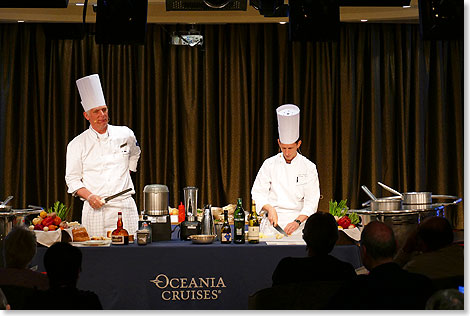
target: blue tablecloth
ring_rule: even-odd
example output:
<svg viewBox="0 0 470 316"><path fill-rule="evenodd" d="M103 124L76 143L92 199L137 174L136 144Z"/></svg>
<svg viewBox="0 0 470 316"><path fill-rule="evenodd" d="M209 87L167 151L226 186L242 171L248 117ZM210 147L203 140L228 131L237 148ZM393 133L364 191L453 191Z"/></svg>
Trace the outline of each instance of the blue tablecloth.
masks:
<svg viewBox="0 0 470 316"><path fill-rule="evenodd" d="M249 295L263 288L272 286L271 276L278 262L285 256L300 257L306 256L305 245L266 245L266 243L237 245L233 244L223 245L218 242L211 244L193 244L187 241L172 240L163 242L156 242L143 246L133 244L125 246L95 247L81 247L83 255L82 271L78 283L80 289L91 290L98 294L104 309L247 309ZM349 262L356 268L361 266L358 246L336 246L331 254L342 260ZM43 265L43 256L47 248L40 247L33 261L33 265L38 265L40 271L45 271Z"/></svg>

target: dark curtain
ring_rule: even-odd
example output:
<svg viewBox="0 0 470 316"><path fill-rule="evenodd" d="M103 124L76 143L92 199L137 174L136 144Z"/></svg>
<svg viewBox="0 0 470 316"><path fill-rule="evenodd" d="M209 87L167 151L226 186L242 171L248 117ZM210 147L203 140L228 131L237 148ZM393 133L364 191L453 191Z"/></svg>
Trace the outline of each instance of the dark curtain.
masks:
<svg viewBox="0 0 470 316"><path fill-rule="evenodd" d="M342 24L339 42L288 42L288 25L268 24L199 26L204 36L204 45L196 47L170 46L168 34L182 26L147 25L146 46L96 45L92 35L80 40L52 40L45 35L41 24L0 24L0 178L0 198L14 194L13 207L22 208L30 204L48 206L58 199L73 208L70 218L81 219L81 201L68 195L64 178L66 145L87 126L74 80L93 73L99 73L111 118L111 124L128 126L134 130L142 150L137 174L133 175L138 208L143 209L143 189L146 184L166 184L170 191L170 205L176 207L182 199L182 187L193 185L199 188L199 206L208 203L217 206L235 203L238 196L243 198L245 208L249 207L251 186L263 161L278 152L275 108L284 103L295 103L301 108L301 152L317 165L322 195L319 210L328 210L328 200L348 199L349 207L356 209L369 198L359 187L364 184L378 196L390 196L376 184L380 181L402 192L422 191L463 196L463 59L463 41L422 41L418 25L390 24ZM463 229L463 205L449 211L451 222Z"/></svg>

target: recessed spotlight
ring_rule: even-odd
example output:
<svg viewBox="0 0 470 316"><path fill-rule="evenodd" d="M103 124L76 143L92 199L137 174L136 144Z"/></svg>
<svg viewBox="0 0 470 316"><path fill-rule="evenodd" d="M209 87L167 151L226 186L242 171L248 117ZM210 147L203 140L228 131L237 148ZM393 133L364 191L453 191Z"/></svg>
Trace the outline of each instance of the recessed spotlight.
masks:
<svg viewBox="0 0 470 316"><path fill-rule="evenodd" d="M407 8L411 8L411 6L407 5L406 5L402 7L406 9Z"/></svg>
<svg viewBox="0 0 470 316"><path fill-rule="evenodd" d="M282 22L279 22L279 24L286 24L288 22L284 21L280 21Z"/></svg>
<svg viewBox="0 0 470 316"><path fill-rule="evenodd" d="M76 6L84 6L84 3L76 3Z"/></svg>
<svg viewBox="0 0 470 316"><path fill-rule="evenodd" d="M367 22L369 20L365 19L362 19L359 21L363 22Z"/></svg>
<svg viewBox="0 0 470 316"><path fill-rule="evenodd" d="M20 23L24 23L26 21L22 20L19 20L16 22Z"/></svg>

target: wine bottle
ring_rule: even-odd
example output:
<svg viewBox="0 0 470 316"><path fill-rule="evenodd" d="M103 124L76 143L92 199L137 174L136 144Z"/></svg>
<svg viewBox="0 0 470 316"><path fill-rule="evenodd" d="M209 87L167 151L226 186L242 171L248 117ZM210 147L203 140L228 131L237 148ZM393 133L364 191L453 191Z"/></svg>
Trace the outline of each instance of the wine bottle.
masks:
<svg viewBox="0 0 470 316"><path fill-rule="evenodd" d="M245 243L245 230L244 232L245 224L245 214L244 210L242 206L242 199L238 198L237 202L237 206L234 213L234 243L238 244L242 244Z"/></svg>
<svg viewBox="0 0 470 316"><path fill-rule="evenodd" d="M126 229L123 228L122 213L123 212L118 212L117 228L111 233L112 244L121 245L128 245L129 241L129 235Z"/></svg>
<svg viewBox="0 0 470 316"><path fill-rule="evenodd" d="M231 227L230 227L228 219L228 210L224 210L224 222L222 227L221 228L221 243L223 244L227 244L231 243L232 239Z"/></svg>
<svg viewBox="0 0 470 316"><path fill-rule="evenodd" d="M248 217L248 242L252 244L260 243L259 242L259 235L260 227L258 217L256 211L256 207L255 202L256 201L252 200L252 208L251 212Z"/></svg>

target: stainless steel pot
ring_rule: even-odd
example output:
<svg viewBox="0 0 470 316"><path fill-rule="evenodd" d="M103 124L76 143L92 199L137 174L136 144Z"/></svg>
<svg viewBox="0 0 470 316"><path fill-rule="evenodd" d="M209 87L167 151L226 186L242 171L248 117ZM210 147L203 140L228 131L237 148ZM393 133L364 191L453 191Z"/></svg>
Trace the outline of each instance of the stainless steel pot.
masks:
<svg viewBox="0 0 470 316"><path fill-rule="evenodd" d="M154 216L167 215L169 214L168 210L169 202L169 191L167 185L153 184L151 185L146 185L144 188L144 210L145 214Z"/></svg>
<svg viewBox="0 0 470 316"><path fill-rule="evenodd" d="M35 216L41 212L41 210L22 209L18 210L12 210L10 206L4 206L0 208L0 240L3 240L10 231L15 227L26 225L30 225L31 217Z"/></svg>
<svg viewBox="0 0 470 316"><path fill-rule="evenodd" d="M373 211L388 211L401 210L402 208L402 200L400 199L388 198L378 198L378 199L370 201L370 209Z"/></svg>

